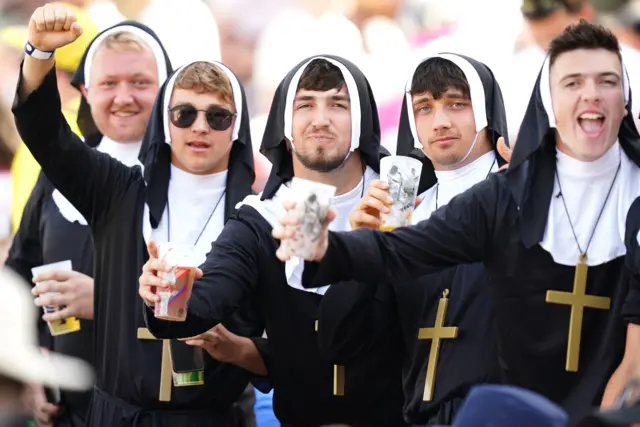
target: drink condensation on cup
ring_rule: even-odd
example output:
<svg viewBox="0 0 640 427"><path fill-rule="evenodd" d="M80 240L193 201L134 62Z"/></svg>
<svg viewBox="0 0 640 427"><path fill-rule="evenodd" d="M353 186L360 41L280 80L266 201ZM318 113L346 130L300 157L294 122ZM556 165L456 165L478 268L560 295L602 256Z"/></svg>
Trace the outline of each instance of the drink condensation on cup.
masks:
<svg viewBox="0 0 640 427"><path fill-rule="evenodd" d="M312 181L294 177L291 183L291 190L292 198L295 203L295 207L292 213L298 217L299 223L295 230L294 238L283 241L282 245L289 256L294 256L302 258L307 258L313 255L317 241L321 234L324 221L325 221L331 201L337 190L335 186L328 185Z"/></svg>
<svg viewBox="0 0 640 427"><path fill-rule="evenodd" d="M158 248L159 254L159 258L169 264L172 268L170 272L161 272L160 276L174 285L170 291L158 291L157 294L160 297L160 301L155 303L154 312L155 317L160 319L174 321L185 321L187 314L188 304L191 294L196 271L198 264L196 260L195 247L186 245L178 245L170 243L161 243Z"/></svg>
<svg viewBox="0 0 640 427"><path fill-rule="evenodd" d="M405 156L388 156L381 159L380 166L380 179L386 182L389 186L388 192L393 200L393 203L388 214L381 214L381 224L380 229L384 231L389 231L399 227L411 225L411 222L416 200L422 168L422 164L419 160Z"/></svg>
<svg viewBox="0 0 640 427"><path fill-rule="evenodd" d="M51 322L47 322L51 335L54 336L61 335L78 331L81 329L80 321L75 317L69 317L69 318L58 320ZM48 264L32 268L31 270L33 277L34 277L40 274L52 271L72 271L72 263L69 259L64 261ZM53 306L42 306L44 314L51 314L61 310L65 307ZM40 295L43 296L54 296L61 294L58 292L48 292ZM36 284L36 287L49 282L49 280Z"/></svg>

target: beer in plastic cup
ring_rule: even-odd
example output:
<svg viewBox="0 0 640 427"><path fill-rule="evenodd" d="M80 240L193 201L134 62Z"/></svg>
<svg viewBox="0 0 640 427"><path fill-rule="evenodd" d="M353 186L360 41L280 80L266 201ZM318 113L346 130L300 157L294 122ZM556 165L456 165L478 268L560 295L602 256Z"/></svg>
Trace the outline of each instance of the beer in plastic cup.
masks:
<svg viewBox="0 0 640 427"><path fill-rule="evenodd" d="M326 218L332 199L336 192L336 187L312 181L294 177L291 183L291 198L295 203L295 209L291 213L297 216L299 220L299 224L296 228L294 239L283 240L282 245L288 255L303 258L308 258L313 255L318 240L321 235L323 224Z"/></svg>
<svg viewBox="0 0 640 427"><path fill-rule="evenodd" d="M393 203L388 214L381 213L381 224L380 229L384 231L390 231L398 227L411 225L413 212L414 211L422 168L422 164L419 160L405 156L388 156L381 159L380 164L380 179L386 182L389 186L388 191L393 200Z"/></svg>
<svg viewBox="0 0 640 427"><path fill-rule="evenodd" d="M52 336L62 335L75 332L81 330L80 320L75 317L69 317L69 318L48 322L47 321L48 327ZM53 263L32 268L31 271L34 278L36 275L47 272L59 270L66 271L72 271L72 263L69 259L61 262ZM43 306L43 313L48 314L59 311L65 307L53 306ZM51 296L60 295L60 292L49 292L41 294L41 296ZM36 286L47 283L48 281L37 283Z"/></svg>
<svg viewBox="0 0 640 427"><path fill-rule="evenodd" d="M161 243L158 248L159 252L159 258L165 261L173 268L169 273L161 272L160 276L174 285L171 291L158 291L157 294L160 298L160 301L155 303L154 312L155 317L160 319L172 321L185 321L187 315L188 303L191 296L196 270L198 266L195 260L195 247L186 245L178 245L170 243Z"/></svg>

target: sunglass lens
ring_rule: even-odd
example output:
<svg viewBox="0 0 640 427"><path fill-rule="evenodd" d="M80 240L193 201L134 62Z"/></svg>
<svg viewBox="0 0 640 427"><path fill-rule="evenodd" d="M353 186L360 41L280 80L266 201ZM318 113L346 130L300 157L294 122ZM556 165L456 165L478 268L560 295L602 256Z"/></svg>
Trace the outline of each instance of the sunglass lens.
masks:
<svg viewBox="0 0 640 427"><path fill-rule="evenodd" d="M222 131L227 130L231 126L233 115L230 111L220 107L212 107L207 110L206 115L207 121L209 125L213 130Z"/></svg>
<svg viewBox="0 0 640 427"><path fill-rule="evenodd" d="M198 113L194 106L187 105L182 105L177 107L170 110L170 118L172 123L176 126L180 128L187 128L191 126L195 121Z"/></svg>

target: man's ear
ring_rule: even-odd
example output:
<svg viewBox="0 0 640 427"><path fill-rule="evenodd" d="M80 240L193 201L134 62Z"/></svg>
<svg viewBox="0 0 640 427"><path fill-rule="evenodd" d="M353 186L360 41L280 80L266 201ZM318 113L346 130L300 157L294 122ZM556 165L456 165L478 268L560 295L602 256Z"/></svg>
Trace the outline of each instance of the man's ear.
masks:
<svg viewBox="0 0 640 427"><path fill-rule="evenodd" d="M88 103L88 89L84 86L86 85L82 84L80 86L80 90L82 94L87 100Z"/></svg>

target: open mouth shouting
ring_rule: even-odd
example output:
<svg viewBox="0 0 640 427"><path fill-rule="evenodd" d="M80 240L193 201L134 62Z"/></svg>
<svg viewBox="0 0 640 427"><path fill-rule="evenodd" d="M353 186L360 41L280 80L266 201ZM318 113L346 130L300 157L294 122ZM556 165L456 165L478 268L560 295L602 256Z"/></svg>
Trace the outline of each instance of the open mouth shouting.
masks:
<svg viewBox="0 0 640 427"><path fill-rule="evenodd" d="M605 126L606 118L604 114L600 112L594 111L587 111L579 115L577 120L580 128L585 135L589 138L597 138L603 131Z"/></svg>

